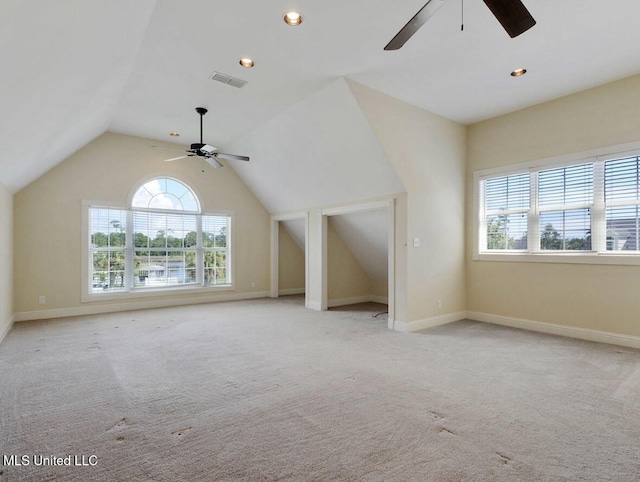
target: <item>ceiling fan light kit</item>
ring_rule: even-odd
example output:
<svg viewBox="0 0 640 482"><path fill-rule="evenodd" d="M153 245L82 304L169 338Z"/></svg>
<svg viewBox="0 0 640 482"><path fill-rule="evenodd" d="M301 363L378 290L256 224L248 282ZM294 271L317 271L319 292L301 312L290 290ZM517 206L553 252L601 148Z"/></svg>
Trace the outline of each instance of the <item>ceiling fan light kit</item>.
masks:
<svg viewBox="0 0 640 482"><path fill-rule="evenodd" d="M211 154L218 148L208 145L202 145L199 149L206 154ZM198 144L192 144L192 149L194 145L200 145Z"/></svg>

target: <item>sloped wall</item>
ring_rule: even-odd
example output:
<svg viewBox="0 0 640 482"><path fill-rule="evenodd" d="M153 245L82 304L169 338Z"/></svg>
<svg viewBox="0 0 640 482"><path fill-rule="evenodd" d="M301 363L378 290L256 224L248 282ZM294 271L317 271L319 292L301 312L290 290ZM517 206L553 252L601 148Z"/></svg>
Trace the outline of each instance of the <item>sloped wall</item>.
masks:
<svg viewBox="0 0 640 482"><path fill-rule="evenodd" d="M331 223L340 237L353 254L370 279L384 282L388 281L388 227L389 223L388 216L388 209L336 215L330 218Z"/></svg>
<svg viewBox="0 0 640 482"><path fill-rule="evenodd" d="M14 198L15 210L15 277L14 312L36 316L39 311L51 311L82 307L92 309L104 305L121 305L123 302L101 302L81 303L81 278L82 202L86 200L126 204L130 193L145 180L157 175L168 175L183 181L195 190L205 210L221 209L235 212L234 250L236 295L266 294L269 289L269 245L270 219L268 213L231 168L212 169L197 159L187 159L166 164L164 160L174 152L150 148L158 141L111 133L106 133L17 193ZM187 295L194 301L212 301L226 293L215 292L190 295L186 292L163 296L161 301L154 297L153 302L182 304ZM136 304L146 302L143 298L126 302L127 308L135 308ZM39 295L46 295L46 304L38 305Z"/></svg>
<svg viewBox="0 0 640 482"><path fill-rule="evenodd" d="M397 243L396 250L403 250L406 257L406 289L399 279L396 285L397 297L406 296L407 311L404 320L400 315L396 318L407 323L425 321L445 315L455 316L465 311L465 269L464 265L465 229L464 217L466 146L466 127L405 103L350 80L348 84L382 148L407 192L406 207L406 230L403 243ZM397 225L402 227L402 202L398 202ZM421 243L417 248L413 244L414 237Z"/></svg>
<svg viewBox="0 0 640 482"><path fill-rule="evenodd" d="M10 328L13 314L13 220L13 196L10 192L4 185L0 183L0 294L0 343Z"/></svg>
<svg viewBox="0 0 640 482"><path fill-rule="evenodd" d="M229 151L246 153L252 157L251 163L236 163L233 167L251 190L272 214L351 202L404 192L404 188L381 148L372 130L343 78L339 78L315 94L295 105L260 128L241 138L230 147Z"/></svg>

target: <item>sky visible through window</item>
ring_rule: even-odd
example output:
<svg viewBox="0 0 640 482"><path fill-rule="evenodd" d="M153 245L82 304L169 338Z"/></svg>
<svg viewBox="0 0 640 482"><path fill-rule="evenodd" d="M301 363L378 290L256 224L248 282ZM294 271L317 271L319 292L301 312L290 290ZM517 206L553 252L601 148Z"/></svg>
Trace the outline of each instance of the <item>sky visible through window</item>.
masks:
<svg viewBox="0 0 640 482"><path fill-rule="evenodd" d="M137 208L141 208L171 210L193 212L199 212L200 208L196 198L192 191L184 184L176 180L168 178L158 178L147 182L143 186L138 189L133 198L132 207Z"/></svg>

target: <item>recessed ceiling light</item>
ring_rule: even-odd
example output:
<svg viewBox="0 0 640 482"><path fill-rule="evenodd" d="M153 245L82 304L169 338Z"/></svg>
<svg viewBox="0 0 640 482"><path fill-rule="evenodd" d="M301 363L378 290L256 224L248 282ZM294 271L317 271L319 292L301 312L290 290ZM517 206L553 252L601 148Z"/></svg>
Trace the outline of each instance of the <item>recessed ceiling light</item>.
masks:
<svg viewBox="0 0 640 482"><path fill-rule="evenodd" d="M523 68L519 68L511 72L511 76L516 77L523 76L525 73L526 75L527 70Z"/></svg>
<svg viewBox="0 0 640 482"><path fill-rule="evenodd" d="M170 136L175 137L179 137L180 135L180 134L176 132L173 132L169 133Z"/></svg>
<svg viewBox="0 0 640 482"><path fill-rule="evenodd" d="M291 12L287 12L284 16L284 20L287 25L292 26L297 26L301 24L303 19L302 15L300 13L293 11L289 11Z"/></svg>
<svg viewBox="0 0 640 482"><path fill-rule="evenodd" d="M254 65L254 61L250 58L241 58L239 62L239 64L243 67L248 68L252 68Z"/></svg>

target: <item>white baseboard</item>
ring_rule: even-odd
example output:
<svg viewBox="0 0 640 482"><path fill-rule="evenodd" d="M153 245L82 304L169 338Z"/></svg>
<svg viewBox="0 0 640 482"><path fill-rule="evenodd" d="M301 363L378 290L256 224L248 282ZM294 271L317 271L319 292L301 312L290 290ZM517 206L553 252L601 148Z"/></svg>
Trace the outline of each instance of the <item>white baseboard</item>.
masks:
<svg viewBox="0 0 640 482"><path fill-rule="evenodd" d="M538 332L603 343L640 349L640 337L575 327L509 317L484 313L467 311L454 313L436 317L408 322L398 320L389 324L389 328L402 332L413 332L456 321L467 319Z"/></svg>
<svg viewBox="0 0 640 482"><path fill-rule="evenodd" d="M363 295L361 296L344 298L338 299L328 300L327 304L329 308L354 304L362 303L370 301L370 295Z"/></svg>
<svg viewBox="0 0 640 482"><path fill-rule="evenodd" d="M472 320L495 324L533 331L585 340L622 346L638 349L640 349L640 337L588 329L567 326L550 323L521 319L476 312L467 312L467 318Z"/></svg>
<svg viewBox="0 0 640 482"><path fill-rule="evenodd" d="M461 320L467 318L467 312L456 312L435 317L407 322L405 321L396 320L393 326L393 330L407 333L421 330L449 323Z"/></svg>
<svg viewBox="0 0 640 482"><path fill-rule="evenodd" d="M370 295L370 297L369 301L378 303L383 304L388 304L388 297L386 296L374 295Z"/></svg>
<svg viewBox="0 0 640 482"><path fill-rule="evenodd" d="M15 320L15 316L16 315L12 316L8 319L4 328L0 329L0 344L1 344L13 326Z"/></svg>
<svg viewBox="0 0 640 482"><path fill-rule="evenodd" d="M158 308L229 301L265 298L269 296L269 292L226 293L212 297L189 297L166 299L156 298L152 300L123 302L106 304L84 304L83 306L66 308L15 313L14 318L15 322L34 320L59 318L84 315L89 315L134 310Z"/></svg>
<svg viewBox="0 0 640 482"><path fill-rule="evenodd" d="M306 308L311 309L317 311L322 311L322 305L320 302L312 301L308 301Z"/></svg>
<svg viewBox="0 0 640 482"><path fill-rule="evenodd" d="M302 288L296 288L284 289L278 290L278 295L281 296L292 295L305 294L305 289L304 287Z"/></svg>
<svg viewBox="0 0 640 482"><path fill-rule="evenodd" d="M330 308L335 307L355 304L369 302L375 302L384 304L388 304L388 298L376 295L363 295L361 296L344 298L338 299L328 300L328 307Z"/></svg>

